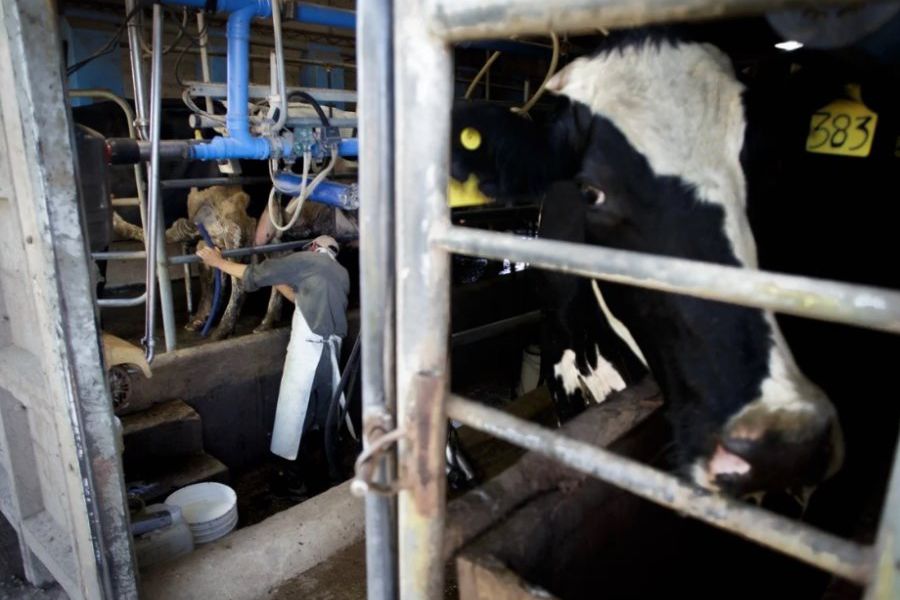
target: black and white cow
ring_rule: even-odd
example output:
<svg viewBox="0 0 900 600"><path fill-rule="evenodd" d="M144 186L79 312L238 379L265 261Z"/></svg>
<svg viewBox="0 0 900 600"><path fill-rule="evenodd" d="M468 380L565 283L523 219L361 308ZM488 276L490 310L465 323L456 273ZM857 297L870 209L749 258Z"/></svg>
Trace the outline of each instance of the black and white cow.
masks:
<svg viewBox="0 0 900 600"><path fill-rule="evenodd" d="M475 173L485 193L499 195L544 192L541 231L548 237L756 269L757 251L747 216L747 182L742 163L746 127L743 92L727 56L711 45L676 40L665 35L628 33L591 56L577 59L554 76L547 87L568 101L544 127L490 107L468 106L455 110L452 175L461 180ZM842 435L834 407L825 393L800 372L771 312L607 283L576 283L564 276L546 275L545 311L559 340L545 334L546 375L567 398L577 393L598 400L640 374L640 356L666 396L679 464L686 476L702 487L740 495L772 489L804 490L837 471L843 459ZM463 147L460 136L467 126L480 130L482 143L476 148ZM597 324L600 342L586 343L578 328ZM630 361L603 354L605 347L625 356L634 351Z"/></svg>

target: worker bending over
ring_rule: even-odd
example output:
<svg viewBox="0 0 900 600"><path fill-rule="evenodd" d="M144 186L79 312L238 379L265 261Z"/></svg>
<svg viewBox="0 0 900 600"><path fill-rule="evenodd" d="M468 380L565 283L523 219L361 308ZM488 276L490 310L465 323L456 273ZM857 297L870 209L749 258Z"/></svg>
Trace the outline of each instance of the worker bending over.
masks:
<svg viewBox="0 0 900 600"><path fill-rule="evenodd" d="M331 397L340 380L338 362L342 338L347 335L347 311L349 288L349 273L336 259L339 249L338 242L329 236L320 236L304 247L303 251L282 257L268 259L256 265L248 265L224 259L217 248L200 248L197 253L204 263L242 280L246 291L272 286L295 305L290 338L280 388L270 449L275 454L289 460L296 460L303 433L314 428L324 429Z"/></svg>

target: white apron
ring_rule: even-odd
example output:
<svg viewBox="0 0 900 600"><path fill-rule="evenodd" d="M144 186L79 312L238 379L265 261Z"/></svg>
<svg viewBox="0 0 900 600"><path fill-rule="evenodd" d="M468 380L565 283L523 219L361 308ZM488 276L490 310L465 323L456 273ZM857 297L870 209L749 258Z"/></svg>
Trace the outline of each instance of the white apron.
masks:
<svg viewBox="0 0 900 600"><path fill-rule="evenodd" d="M270 448L271 452L288 460L295 460L298 453L316 373L325 343L329 345L331 350L332 390L336 390L340 380L338 361L342 339L334 334L326 338L313 332L307 323L300 309L295 305L291 332L280 387ZM343 396L341 402L342 407L344 403Z"/></svg>

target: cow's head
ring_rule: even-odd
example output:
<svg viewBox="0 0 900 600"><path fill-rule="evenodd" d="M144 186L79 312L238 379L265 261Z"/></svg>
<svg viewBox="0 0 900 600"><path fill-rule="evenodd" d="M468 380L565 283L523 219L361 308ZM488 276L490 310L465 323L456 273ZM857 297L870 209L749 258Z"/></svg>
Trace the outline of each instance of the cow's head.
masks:
<svg viewBox="0 0 900 600"><path fill-rule="evenodd" d="M461 183L476 179L480 192L491 198L512 201L522 198L530 198L544 191L550 182L573 177L578 156L586 140L583 133L590 126L591 116L587 108L561 100L554 107L548 118L526 119L503 107L481 102L468 102L454 107L452 128L451 177Z"/></svg>
<svg viewBox="0 0 900 600"><path fill-rule="evenodd" d="M584 191L588 241L607 246L751 268L757 267L756 247L746 214L746 183L740 159L746 130L741 86L726 55L710 45L633 37L624 44L575 61L556 74L547 87L590 111L593 117L582 135L587 138L574 177ZM842 459L842 439L834 408L823 392L800 372L771 313L676 295L611 285L608 294L611 309L629 326L670 403L680 457L692 480L705 487L740 494L769 489L799 488L816 484L839 467Z"/></svg>

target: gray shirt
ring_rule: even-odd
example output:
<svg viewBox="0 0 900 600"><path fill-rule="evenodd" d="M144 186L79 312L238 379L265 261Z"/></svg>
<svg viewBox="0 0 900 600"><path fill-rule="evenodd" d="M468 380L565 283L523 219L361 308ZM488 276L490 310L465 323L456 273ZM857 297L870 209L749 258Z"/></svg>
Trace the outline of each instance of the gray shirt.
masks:
<svg viewBox="0 0 900 600"><path fill-rule="evenodd" d="M303 251L282 257L268 259L259 264L248 266L243 277L244 288L248 291L254 291L260 288L281 284L287 285L292 288L296 295L295 302L313 332L324 337L334 334L342 338L347 335L347 322L346 315L350 283L348 271L335 260L323 253Z"/></svg>

